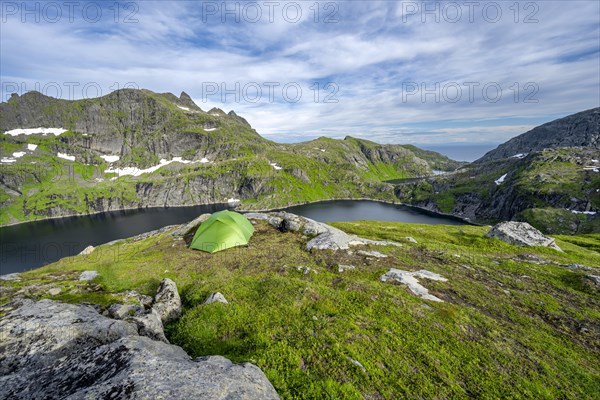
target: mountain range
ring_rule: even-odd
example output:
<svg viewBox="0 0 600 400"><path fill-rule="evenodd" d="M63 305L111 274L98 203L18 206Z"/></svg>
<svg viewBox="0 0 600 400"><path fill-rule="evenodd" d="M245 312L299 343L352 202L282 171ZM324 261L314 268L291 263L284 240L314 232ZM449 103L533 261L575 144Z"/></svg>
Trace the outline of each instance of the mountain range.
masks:
<svg viewBox="0 0 600 400"><path fill-rule="evenodd" d="M527 221L547 233L583 233L600 231L600 219L596 212L600 207L600 157L599 144L600 108L584 111L540 126L510 140L471 164L454 161L438 153L407 145L383 145L349 136L342 140L324 138L293 144L276 143L260 136L243 117L215 108L204 112L184 91L179 97L169 93L155 93L148 90L122 89L98 98L71 101L52 98L37 92L15 95L0 105L0 225L32 220L134 208L194 205L212 203L236 203L243 209L267 209L314 201L341 198L364 198L404 203L484 223L513 219Z"/></svg>
<svg viewBox="0 0 600 400"><path fill-rule="evenodd" d="M270 208L333 198L366 198L395 201L393 186L387 180L433 175L433 170L452 171L463 164L434 152L422 150L413 146L383 145L350 137L340 140L324 138L296 144L279 144L261 137L247 122L232 111L228 113L216 108L206 111L197 106L185 92L180 95L154 93L147 90L123 89L99 98L70 101L52 98L37 92L15 95L0 105L0 150L2 170L0 174L1 225L39 219L143 207L178 206L239 201L244 208Z"/></svg>
<svg viewBox="0 0 600 400"><path fill-rule="evenodd" d="M501 220L515 220L526 221L542 231L552 234L566 234L600 232L600 217L597 213L600 208L600 108L595 108L544 124L510 140L491 151L475 162L463 167L452 173L415 181L401 182L396 188L396 194L402 201L436 211L449 213L483 223L492 223Z"/></svg>

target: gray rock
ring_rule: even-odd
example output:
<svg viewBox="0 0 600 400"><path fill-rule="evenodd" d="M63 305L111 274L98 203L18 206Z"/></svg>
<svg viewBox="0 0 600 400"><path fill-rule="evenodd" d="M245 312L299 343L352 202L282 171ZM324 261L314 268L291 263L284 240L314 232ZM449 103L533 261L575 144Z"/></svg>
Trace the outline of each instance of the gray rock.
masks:
<svg viewBox="0 0 600 400"><path fill-rule="evenodd" d="M353 265L347 265L339 264L338 267L338 272L342 273L343 272L349 270L354 270L357 268Z"/></svg>
<svg viewBox="0 0 600 400"><path fill-rule="evenodd" d="M164 333L164 328L160 316L156 310L152 309L147 313L127 318L125 319L129 322L133 322L137 327L139 335L148 337L154 340L161 341L165 343L169 343Z"/></svg>
<svg viewBox="0 0 600 400"><path fill-rule="evenodd" d="M67 304L45 300L36 303L26 299L20 307L6 314L0 321L1 334L0 373L0 398L19 400L60 398L65 399L107 399L111 398L154 399L278 399L277 393L259 368L249 363L235 364L219 355L193 360L179 347L138 335L133 324L104 317L88 306Z"/></svg>
<svg viewBox="0 0 600 400"><path fill-rule="evenodd" d="M415 243L416 245L417 242L414 238L410 237L406 236L408 237L405 237L406 240L412 243Z"/></svg>
<svg viewBox="0 0 600 400"><path fill-rule="evenodd" d="M219 302L224 304L228 304L228 302L226 298L219 292L215 292L217 293L213 293L207 297L203 304L206 305L211 304L215 302Z"/></svg>
<svg viewBox="0 0 600 400"><path fill-rule="evenodd" d="M10 273L12 274L0 275L0 280L11 281L20 281L21 279L19 273Z"/></svg>
<svg viewBox="0 0 600 400"><path fill-rule="evenodd" d="M97 271L85 271L81 273L79 279L81 281L89 281L94 279L99 275Z"/></svg>
<svg viewBox="0 0 600 400"><path fill-rule="evenodd" d="M81 251L78 255L88 255L92 253L95 249L95 247L91 245L89 245Z"/></svg>
<svg viewBox="0 0 600 400"><path fill-rule="evenodd" d="M60 359L90 346L106 344L128 335L137 335L137 330L135 326L127 322L110 319L103 317L91 306L67 304L46 299L36 302L27 299L19 302L19 308L0 318L0 346L2 350L0 357L0 376L12 374L21 369L29 369L33 372ZM0 398L11 398L1 395L2 391L5 386L0 377Z"/></svg>
<svg viewBox="0 0 600 400"><path fill-rule="evenodd" d="M295 267L298 272L302 272L305 275L307 275L312 272L316 274L318 273L317 271L309 267L305 266L297 266Z"/></svg>
<svg viewBox="0 0 600 400"><path fill-rule="evenodd" d="M186 224L182 225L172 232L171 235L178 238L187 236L193 232L198 228L200 224L206 221L211 215L210 213L202 214L193 220Z"/></svg>
<svg viewBox="0 0 600 400"><path fill-rule="evenodd" d="M600 276L596 275L586 275L586 277L592 281L597 287L600 287Z"/></svg>
<svg viewBox="0 0 600 400"><path fill-rule="evenodd" d="M347 359L354 365L362 369L364 373L366 370L364 366L359 362L358 361L347 356Z"/></svg>
<svg viewBox="0 0 600 400"><path fill-rule="evenodd" d="M565 268L573 270L592 270L592 267L581 264L574 263L572 264L563 265Z"/></svg>
<svg viewBox="0 0 600 400"><path fill-rule="evenodd" d="M46 292L49 294L53 296L60 294L60 292L63 290L60 288L51 288Z"/></svg>
<svg viewBox="0 0 600 400"><path fill-rule="evenodd" d="M107 308L107 315L112 318L122 320L135 316L140 316L144 314L144 309L141 305L135 304L113 304Z"/></svg>
<svg viewBox="0 0 600 400"><path fill-rule="evenodd" d="M294 231L300 231L305 234L312 236L326 232L327 232L326 224L321 223L308 218L282 211L283 212L265 213L246 213L245 215L248 219L255 220L261 220L266 221L274 227L281 230L285 227L287 230Z"/></svg>
<svg viewBox="0 0 600 400"><path fill-rule="evenodd" d="M355 236L346 234L346 233L338 229L325 224L321 224L327 231L318 235L307 243L306 248L309 251L313 249L326 250L324 249L337 250L343 250L347 249L351 246L362 245L383 245L381 246L392 245L400 247L403 246L399 243L388 241L379 241L362 238Z"/></svg>
<svg viewBox="0 0 600 400"><path fill-rule="evenodd" d="M559 251L562 251L558 245L556 244L554 239L546 236L526 222L520 222L511 221L507 222L503 222L494 226L485 236L492 238L496 238L510 244L522 246L538 246L549 247Z"/></svg>
<svg viewBox="0 0 600 400"><path fill-rule="evenodd" d="M170 279L167 278L162 280L156 294L154 303L152 308L156 310L160 316L163 324L170 322L178 318L181 313L181 300L177 290L176 284Z"/></svg>
<svg viewBox="0 0 600 400"><path fill-rule="evenodd" d="M437 297L430 294L429 293L428 289L421 285L416 278L423 278L438 281L447 281L447 279L438 274L425 270L421 270L414 272L405 271L397 269L391 268L388 272L380 277L381 282L395 281L407 285L414 294L424 299L437 302L444 302Z"/></svg>
<svg viewBox="0 0 600 400"><path fill-rule="evenodd" d="M154 301L152 297L145 295L143 295L135 291L129 291L125 293L124 297L128 299L135 299L139 304L145 308L150 308L153 302Z"/></svg>
<svg viewBox="0 0 600 400"><path fill-rule="evenodd" d="M356 253L369 257L384 258L385 258L389 257L385 254L375 251L368 251L360 250Z"/></svg>

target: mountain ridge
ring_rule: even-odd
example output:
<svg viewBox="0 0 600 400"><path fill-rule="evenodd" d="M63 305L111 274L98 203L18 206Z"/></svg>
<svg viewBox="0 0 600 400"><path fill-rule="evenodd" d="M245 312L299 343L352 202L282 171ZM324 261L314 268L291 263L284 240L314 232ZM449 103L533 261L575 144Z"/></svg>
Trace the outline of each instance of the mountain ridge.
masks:
<svg viewBox="0 0 600 400"><path fill-rule="evenodd" d="M570 147L593 147L600 148L600 106L580 112L543 124L515 137L500 145L495 149L490 151L476 161L478 163L527 154L531 152L540 151L547 148Z"/></svg>
<svg viewBox="0 0 600 400"><path fill-rule="evenodd" d="M159 94L146 90L123 89L99 98L69 101L32 93L12 97L8 102L0 104L0 156L7 161L0 172L0 224L39 219L133 208L192 205L226 202L230 199L240 199L242 207L267 209L332 198L366 198L394 201L393 187L385 180L431 175L433 169L452 170L463 164L441 155L402 145L382 145L366 140L347 137L343 140L323 138L295 144L280 144L263 138L240 115L215 109L206 112L187 103L192 100L184 92L178 97L170 93ZM2 133L19 128L40 127L63 127L67 131L59 135L7 135Z"/></svg>

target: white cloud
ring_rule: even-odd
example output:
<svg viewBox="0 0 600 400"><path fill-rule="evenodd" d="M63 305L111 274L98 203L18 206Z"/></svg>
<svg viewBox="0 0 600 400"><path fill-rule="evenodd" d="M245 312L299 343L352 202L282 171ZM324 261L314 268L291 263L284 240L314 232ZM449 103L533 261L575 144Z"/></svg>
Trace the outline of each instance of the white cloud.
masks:
<svg viewBox="0 0 600 400"><path fill-rule="evenodd" d="M8 84L18 83L20 92L55 82L62 88L62 98L71 97L67 83L77 82L73 96L80 99L84 85L92 85L86 95L95 95L98 86L104 94L127 83L159 92L188 92L204 110L215 106L242 114L262 135L279 140L295 140L306 137L354 135L389 142L431 143L440 140L501 142L540 121L599 106L600 90L598 2L537 2L536 23L523 24L523 19L531 10L520 3L519 23L515 23L509 3L502 3L503 17L496 23L486 22L479 9L472 24L464 13L460 23L422 21L419 14L402 21L402 3L380 2L339 2L335 15L339 23L324 24L325 3L320 3L319 22L315 23L313 3L302 3L302 19L296 23L288 23L277 12L273 23L267 22L265 14L259 23L220 23L218 18L203 22L201 7L193 3L172 1L167 8L156 2L139 2L138 24L114 23L107 19L98 24L90 24L79 19L71 23L42 24L24 23L14 18L3 24L0 50L4 101ZM228 95L226 104L221 104L220 93L205 100L205 84L213 82L231 89L255 82L263 87L263 96L257 104ZM440 91L437 102L430 93L423 101L419 93L403 99L402 90L410 83L424 84L428 88L458 85L464 88L462 100L452 104ZM320 103L314 103L314 83L335 82L340 90L334 95L338 103L321 103L329 91L320 90ZM302 87L302 98L295 104L284 102L280 87L293 82ZM494 103L483 99L481 89L485 84L498 84L502 89L502 99ZM264 82L278 82L274 102L269 102ZM473 102L468 99L467 82L478 82ZM492 126L478 123L484 119L494 119ZM537 102L523 103L529 93ZM515 101L515 83L519 83L519 98Z"/></svg>

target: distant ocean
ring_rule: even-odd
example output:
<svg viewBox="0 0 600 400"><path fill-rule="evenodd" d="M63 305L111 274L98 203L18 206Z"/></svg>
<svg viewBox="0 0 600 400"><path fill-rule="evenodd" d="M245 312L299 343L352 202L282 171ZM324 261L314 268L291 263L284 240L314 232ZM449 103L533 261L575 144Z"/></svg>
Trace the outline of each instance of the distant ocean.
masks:
<svg viewBox="0 0 600 400"><path fill-rule="evenodd" d="M416 144L417 147L438 152L454 160L471 162L477 160L489 151L494 149L499 145L495 144L467 145L452 144L450 145L438 145Z"/></svg>

